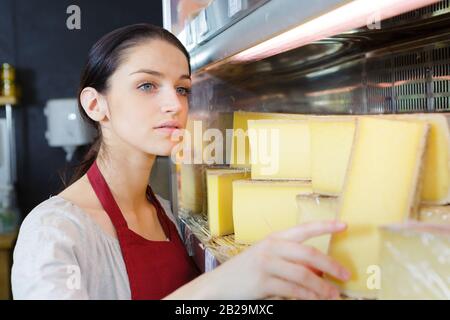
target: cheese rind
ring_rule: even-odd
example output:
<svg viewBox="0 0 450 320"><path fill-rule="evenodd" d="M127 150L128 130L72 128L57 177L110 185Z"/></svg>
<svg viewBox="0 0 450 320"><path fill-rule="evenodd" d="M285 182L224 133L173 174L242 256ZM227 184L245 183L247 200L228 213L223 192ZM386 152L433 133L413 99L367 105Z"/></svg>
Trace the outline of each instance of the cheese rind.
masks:
<svg viewBox="0 0 450 320"><path fill-rule="evenodd" d="M428 125L424 122L414 122L390 120L379 118L360 117L357 121L356 133L350 162L339 209L339 219L348 224L344 232L333 234L330 245L329 255L338 261L352 273L351 279L347 282L341 282L335 279L336 284L340 287L343 293L351 297L361 297L372 298L376 297L378 292L377 287L370 284L372 270L378 266L379 238L378 227L385 224L402 222L416 212L419 198L419 181L428 130Z"/></svg>
<svg viewBox="0 0 450 320"><path fill-rule="evenodd" d="M424 205L420 207L419 211L418 220L422 222L440 224L450 224L450 206L428 206Z"/></svg>
<svg viewBox="0 0 450 320"><path fill-rule="evenodd" d="M338 197L332 197L322 196L315 194L310 195L297 195L296 199L298 208L297 223L302 224L311 222L332 220L336 219L338 208ZM303 244L311 246L319 250L325 254L327 254L331 235L326 234L321 236L316 237L306 240Z"/></svg>
<svg viewBox="0 0 450 320"><path fill-rule="evenodd" d="M299 194L311 194L311 187L310 183L295 181L262 181L238 180L233 182L233 214L235 237L235 242L246 244L252 244L262 239L271 233L289 228L297 225L297 215L296 196Z"/></svg>
<svg viewBox="0 0 450 320"><path fill-rule="evenodd" d="M233 202L232 199L232 182L235 180L249 178L249 172L237 169L208 169L206 172L207 188L208 220L208 225L212 236L222 236L234 233L232 207Z"/></svg>
<svg viewBox="0 0 450 320"><path fill-rule="evenodd" d="M340 195L342 190L346 174L354 137L355 127L355 118L351 117L346 118L342 117L331 118L329 117L314 117L309 120L310 124L311 140L311 174L313 191L318 194L336 196Z"/></svg>
<svg viewBox="0 0 450 320"><path fill-rule="evenodd" d="M406 224L386 226L381 228L381 236L382 242L380 255L381 277L380 299L421 300L429 299L434 300L450 300L450 225L437 225L422 223L408 223Z"/></svg>
<svg viewBox="0 0 450 320"><path fill-rule="evenodd" d="M250 147L251 169L251 177L255 180L311 180L310 138L309 125L308 121L304 120L277 120L252 120L248 121Z"/></svg>

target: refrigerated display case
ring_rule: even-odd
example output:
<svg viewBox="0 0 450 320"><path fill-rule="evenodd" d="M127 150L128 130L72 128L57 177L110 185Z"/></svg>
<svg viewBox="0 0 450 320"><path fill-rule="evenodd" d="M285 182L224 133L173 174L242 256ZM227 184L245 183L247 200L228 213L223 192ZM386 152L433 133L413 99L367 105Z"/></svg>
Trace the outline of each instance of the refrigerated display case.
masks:
<svg viewBox="0 0 450 320"><path fill-rule="evenodd" d="M164 27L176 34L186 46L191 56L193 86L190 101L190 118L201 121L205 128L214 127L224 131L230 127L230 123L224 119L235 111L267 112L328 115L356 115L410 113L441 113L450 111L450 1L414 0L367 1L361 0L350 1L334 0L307 1L271 0L267 1L235 0L217 0L205 2L183 21L176 20L180 2L168 0L164 2ZM171 197L174 212L178 213L189 250L203 271L210 270L246 247L234 245L232 235L218 239L209 236L204 208L194 213L180 205L180 168L171 163L172 180Z"/></svg>

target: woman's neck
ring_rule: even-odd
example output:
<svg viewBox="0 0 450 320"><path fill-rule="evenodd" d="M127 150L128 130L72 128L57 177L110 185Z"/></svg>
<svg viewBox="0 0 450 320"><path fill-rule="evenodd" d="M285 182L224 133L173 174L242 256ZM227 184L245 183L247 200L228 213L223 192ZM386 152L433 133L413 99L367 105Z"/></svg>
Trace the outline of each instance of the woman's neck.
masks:
<svg viewBox="0 0 450 320"><path fill-rule="evenodd" d="M146 194L150 173L156 156L142 153L136 154L130 154L124 155L122 152L119 157L116 152L109 152L107 153L100 151L96 161L98 166L108 185L116 201L119 203L122 210L131 211L139 211L143 206L148 205Z"/></svg>

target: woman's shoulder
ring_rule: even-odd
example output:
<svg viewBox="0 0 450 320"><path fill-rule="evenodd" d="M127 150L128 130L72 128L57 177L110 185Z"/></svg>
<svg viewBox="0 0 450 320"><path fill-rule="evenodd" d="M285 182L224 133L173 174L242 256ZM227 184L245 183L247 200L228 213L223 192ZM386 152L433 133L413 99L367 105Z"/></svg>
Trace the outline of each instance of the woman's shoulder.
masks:
<svg viewBox="0 0 450 320"><path fill-rule="evenodd" d="M19 232L19 237L35 233L42 232L55 231L54 234L58 234L65 237L69 237L75 239L82 239L81 235L86 234L86 228L89 228L89 222L84 215L81 214L78 209L69 202L58 196L52 196L38 205L30 211L21 224Z"/></svg>
<svg viewBox="0 0 450 320"><path fill-rule="evenodd" d="M51 230L60 235L74 239L86 239L86 235L101 234L104 232L98 232L97 226L87 214L79 207L59 195L55 195L42 202L30 211L21 224L18 238L33 234L47 232ZM176 217L173 213L170 201L157 194L155 195L163 208L166 215L176 226L180 233L180 229Z"/></svg>
<svg viewBox="0 0 450 320"><path fill-rule="evenodd" d="M14 249L11 273L11 280L14 299L39 299L43 297L62 299L73 297L83 298L87 295L84 290L68 290L66 284L69 268L83 268L89 260L88 233L85 229L83 220L63 198L53 196L37 205L25 218L20 227L18 238Z"/></svg>

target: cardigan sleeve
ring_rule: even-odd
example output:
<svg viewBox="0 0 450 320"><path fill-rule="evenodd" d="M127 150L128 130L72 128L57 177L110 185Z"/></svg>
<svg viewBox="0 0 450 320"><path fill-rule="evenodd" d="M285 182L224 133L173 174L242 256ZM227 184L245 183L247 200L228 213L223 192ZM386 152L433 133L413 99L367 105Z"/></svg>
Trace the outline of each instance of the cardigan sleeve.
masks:
<svg viewBox="0 0 450 320"><path fill-rule="evenodd" d="M15 299L89 299L86 284L86 278L83 274L83 266L80 262L84 257L82 246L83 236L79 226L64 215L44 207L34 209L22 223L13 256L13 265L11 275L12 294Z"/></svg>

